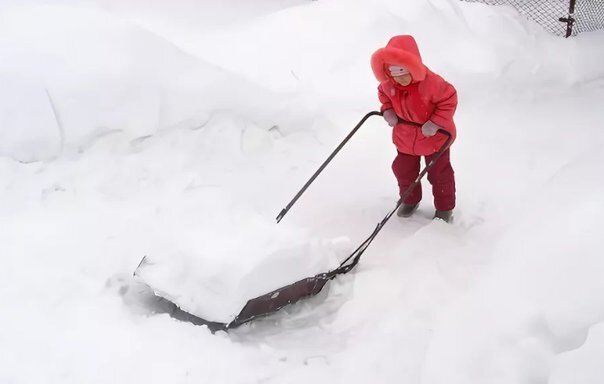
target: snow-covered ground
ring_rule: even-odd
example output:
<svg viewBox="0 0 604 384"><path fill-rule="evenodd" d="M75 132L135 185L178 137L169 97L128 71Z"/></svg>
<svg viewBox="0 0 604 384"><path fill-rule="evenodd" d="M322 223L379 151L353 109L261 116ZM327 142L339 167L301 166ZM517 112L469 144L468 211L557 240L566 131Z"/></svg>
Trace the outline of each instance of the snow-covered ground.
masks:
<svg viewBox="0 0 604 384"><path fill-rule="evenodd" d="M551 36L509 8L445 0L297 0L217 1L119 0L7 1L0 2L0 295L0 383L393 383L597 384L604 382L604 260L601 249L604 185L604 32L587 33L568 40ZM278 226L273 221L278 212L364 114L377 108L376 83L369 66L369 55L395 34L414 34L428 66L458 87L460 102L456 118L459 136L451 151L459 189L455 224L430 221L433 211L428 192L417 215L409 220L391 219L353 273L332 282L319 296L226 334L171 319L132 273L143 256L156 261L159 281L171 272L185 301L210 307L219 316L227 316L247 298L301 276L329 269L365 238L396 202L397 187L389 167L395 153L388 128L379 118L371 118Z"/></svg>

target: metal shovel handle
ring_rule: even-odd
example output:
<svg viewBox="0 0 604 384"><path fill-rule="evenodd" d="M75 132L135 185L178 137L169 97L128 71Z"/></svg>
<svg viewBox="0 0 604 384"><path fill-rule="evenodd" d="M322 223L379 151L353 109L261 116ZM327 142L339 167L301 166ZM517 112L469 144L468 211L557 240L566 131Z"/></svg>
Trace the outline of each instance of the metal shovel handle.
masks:
<svg viewBox="0 0 604 384"><path fill-rule="evenodd" d="M387 222L403 203L404 198L417 186L426 174L434 165L442 155L449 147L452 141L452 134L443 129L439 129L437 132L446 136L447 136L447 139L436 153L429 163L423 169L411 185L408 186L401 196L393 210L389 212L377 226L368 238L349 256L341 263L339 267L325 274L326 278L331 279L340 274L345 274L354 268L358 263L361 256L377 236ZM351 260L352 258L352 262L348 263Z"/></svg>
<svg viewBox="0 0 604 384"><path fill-rule="evenodd" d="M278 216L276 218L278 224L292 207L318 176L326 167L336 155L352 137L365 122L369 117L378 115L381 116L383 112L375 111L367 113L353 129L338 146L323 163L315 173L311 177L301 189L287 205L286 207L282 209Z"/></svg>

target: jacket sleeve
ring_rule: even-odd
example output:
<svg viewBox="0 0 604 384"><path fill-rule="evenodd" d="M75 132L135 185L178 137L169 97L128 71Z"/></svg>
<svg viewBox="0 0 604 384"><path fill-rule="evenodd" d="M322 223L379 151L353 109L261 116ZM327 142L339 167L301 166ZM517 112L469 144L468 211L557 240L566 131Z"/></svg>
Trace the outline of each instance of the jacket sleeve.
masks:
<svg viewBox="0 0 604 384"><path fill-rule="evenodd" d="M380 84L378 88L378 93L379 101L380 101L382 105L380 111L383 112L386 110L391 109L393 108L391 100L386 94L384 91L382 84Z"/></svg>
<svg viewBox="0 0 604 384"><path fill-rule="evenodd" d="M438 85L432 101L435 106L434 110L430 119L433 123L452 133L455 133L455 126L453 120L453 116L455 112L458 102L456 89L452 85L441 78L440 84Z"/></svg>

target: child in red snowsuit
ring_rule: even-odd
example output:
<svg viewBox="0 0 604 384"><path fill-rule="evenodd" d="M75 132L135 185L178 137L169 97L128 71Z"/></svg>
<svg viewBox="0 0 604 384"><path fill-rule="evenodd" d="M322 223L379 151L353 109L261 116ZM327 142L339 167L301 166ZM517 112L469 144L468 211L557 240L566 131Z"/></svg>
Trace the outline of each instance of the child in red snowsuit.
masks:
<svg viewBox="0 0 604 384"><path fill-rule="evenodd" d="M423 64L416 42L412 36L405 35L392 38L385 47L378 50L372 55L371 64L374 74L380 83L378 90L384 119L393 129L393 141L399 153L393 163L392 168L397 179L401 195L419 174L421 156L425 157L427 164L447 139L445 135L437 133L440 128L449 132L454 140L456 135L456 130L453 117L457 104L457 94L455 88L441 77L431 71ZM431 184L436 211L434 217L450 223L455 205L455 184L454 173L450 161L450 152L448 148L428 172L428 179ZM415 212L422 197L421 185L418 185L406 198L396 214L402 217L409 217ZM404 121L422 124L420 126L403 123Z"/></svg>

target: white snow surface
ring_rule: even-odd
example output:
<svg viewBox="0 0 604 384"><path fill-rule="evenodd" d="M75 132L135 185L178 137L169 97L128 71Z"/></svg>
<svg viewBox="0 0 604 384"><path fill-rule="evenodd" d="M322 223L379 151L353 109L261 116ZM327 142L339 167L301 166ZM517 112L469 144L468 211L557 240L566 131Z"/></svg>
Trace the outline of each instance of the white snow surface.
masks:
<svg viewBox="0 0 604 384"><path fill-rule="evenodd" d="M0 262L0 383L332 383L503 384L594 384L604 382L604 260L601 249L604 185L604 32L586 33L567 40L550 35L509 8L446 0L259 0L252 2L241 0L107 0L21 1L0 1ZM165 302L156 299L145 283L191 312L220 322L231 319L248 299L298 279L333 268L363 241L396 202L397 188L389 166L395 155L388 127L376 116L368 121L278 226L273 218L364 114L378 108L376 84L369 66L369 55L395 34L414 34L428 66L457 86L460 101L456 117L459 136L451 151L459 195L454 224L431 221L433 209L427 184L419 212L408 221L392 217L353 272L329 283L320 295L232 331L212 334L208 329L170 318ZM139 279L131 275L144 255L149 261Z"/></svg>

